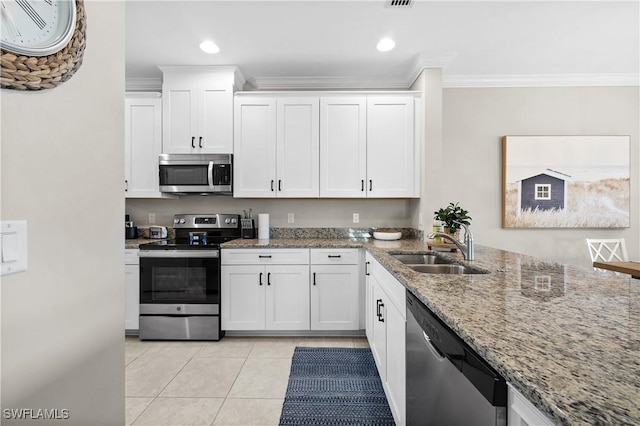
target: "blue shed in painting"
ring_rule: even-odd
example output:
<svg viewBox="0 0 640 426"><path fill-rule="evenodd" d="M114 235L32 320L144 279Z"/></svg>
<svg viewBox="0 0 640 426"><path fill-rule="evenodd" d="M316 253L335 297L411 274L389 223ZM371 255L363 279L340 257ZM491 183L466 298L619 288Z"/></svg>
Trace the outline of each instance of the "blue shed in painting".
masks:
<svg viewBox="0 0 640 426"><path fill-rule="evenodd" d="M518 211L527 209L536 210L543 210L564 209L566 205L567 191L567 179L571 177L566 174L549 169L546 169L540 173L524 179L520 180L520 194L519 201L520 205Z"/></svg>

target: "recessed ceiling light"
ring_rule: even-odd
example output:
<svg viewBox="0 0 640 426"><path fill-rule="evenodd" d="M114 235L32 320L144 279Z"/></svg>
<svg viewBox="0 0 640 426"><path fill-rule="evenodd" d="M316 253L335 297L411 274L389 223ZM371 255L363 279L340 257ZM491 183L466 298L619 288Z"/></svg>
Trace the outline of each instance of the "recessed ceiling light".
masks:
<svg viewBox="0 0 640 426"><path fill-rule="evenodd" d="M209 40L204 40L206 41L201 42L199 46L201 50L207 53L212 54L218 53L220 50L219 48L214 42Z"/></svg>
<svg viewBox="0 0 640 426"><path fill-rule="evenodd" d="M392 40L388 38L384 38L379 41L379 42L376 47L378 51L384 52L392 50L395 46L395 42Z"/></svg>

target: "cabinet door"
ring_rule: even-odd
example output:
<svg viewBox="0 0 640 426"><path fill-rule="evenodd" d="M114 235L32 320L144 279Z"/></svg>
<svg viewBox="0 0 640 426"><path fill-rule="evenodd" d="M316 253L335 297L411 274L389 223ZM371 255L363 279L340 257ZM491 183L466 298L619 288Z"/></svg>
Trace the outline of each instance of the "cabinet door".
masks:
<svg viewBox="0 0 640 426"><path fill-rule="evenodd" d="M197 116L196 112L197 104L197 89L195 86L177 85L171 85L165 84L163 87L163 153L195 153L197 130Z"/></svg>
<svg viewBox="0 0 640 426"><path fill-rule="evenodd" d="M139 265L135 264L125 264L125 330L139 330L139 297L140 293L139 284Z"/></svg>
<svg viewBox="0 0 640 426"><path fill-rule="evenodd" d="M318 198L319 194L319 98L300 98L299 97L277 99L277 196L301 198L308 197Z"/></svg>
<svg viewBox="0 0 640 426"><path fill-rule="evenodd" d="M386 339L386 377L389 400L396 424L405 424L406 420L406 353L406 322L403 316L393 304L385 305Z"/></svg>
<svg viewBox="0 0 640 426"><path fill-rule="evenodd" d="M373 295L371 275L371 255L368 253L366 253L365 258L365 304L365 330L368 341L372 343L373 337L373 333L372 329L374 316L373 315L373 307L375 303L373 299Z"/></svg>
<svg viewBox="0 0 640 426"><path fill-rule="evenodd" d="M379 373L381 379L383 383L387 381L387 350L386 305L386 297L374 274L370 276L372 295L372 304L373 316L372 333L373 337L370 344Z"/></svg>
<svg viewBox="0 0 640 426"><path fill-rule="evenodd" d="M313 265L311 272L311 330L357 330L359 326L358 265Z"/></svg>
<svg viewBox="0 0 640 426"><path fill-rule="evenodd" d="M374 97L367 100L367 197L413 197L417 196L415 189L415 172L420 173L416 169L416 145L414 129L414 99L410 97Z"/></svg>
<svg viewBox="0 0 640 426"><path fill-rule="evenodd" d="M274 265L266 267L267 278L266 299L266 330L309 330L309 265Z"/></svg>
<svg viewBox="0 0 640 426"><path fill-rule="evenodd" d="M221 274L221 318L222 330L265 330L265 298L266 278L265 267L260 265L223 266Z"/></svg>
<svg viewBox="0 0 640 426"><path fill-rule="evenodd" d="M163 196L159 191L158 157L162 149L162 102L160 98L133 98L127 97L125 101L125 194L127 198L159 198Z"/></svg>
<svg viewBox="0 0 640 426"><path fill-rule="evenodd" d="M198 127L195 153L221 153L226 154L233 153L233 93L230 87L226 89L218 85L204 85L198 88Z"/></svg>
<svg viewBox="0 0 640 426"><path fill-rule="evenodd" d="M235 102L234 133L234 197L250 197L265 198L275 197L276 173L276 103L274 98L236 98Z"/></svg>
<svg viewBox="0 0 640 426"><path fill-rule="evenodd" d="M366 103L364 97L342 97L338 98L321 98L320 119L320 197L337 197L360 198L366 196L365 184L367 171L366 166Z"/></svg>

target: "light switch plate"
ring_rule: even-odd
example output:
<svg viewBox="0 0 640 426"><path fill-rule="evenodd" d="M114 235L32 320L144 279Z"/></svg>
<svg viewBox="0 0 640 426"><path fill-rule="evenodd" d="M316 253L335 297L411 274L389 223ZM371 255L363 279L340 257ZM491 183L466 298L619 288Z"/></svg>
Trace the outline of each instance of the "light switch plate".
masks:
<svg viewBox="0 0 640 426"><path fill-rule="evenodd" d="M7 275L27 270L27 222L23 220L21 221L4 221L0 222L0 275Z"/></svg>

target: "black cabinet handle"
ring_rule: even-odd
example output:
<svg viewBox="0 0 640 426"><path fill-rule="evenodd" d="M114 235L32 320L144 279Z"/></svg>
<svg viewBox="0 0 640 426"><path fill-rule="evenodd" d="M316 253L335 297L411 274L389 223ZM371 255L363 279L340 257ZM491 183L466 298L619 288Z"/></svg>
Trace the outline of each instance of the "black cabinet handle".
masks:
<svg viewBox="0 0 640 426"><path fill-rule="evenodd" d="M203 137L201 135L199 138L199 146L200 148L204 147L202 145L202 141Z"/></svg>
<svg viewBox="0 0 640 426"><path fill-rule="evenodd" d="M369 191L372 191L372 180L369 180Z"/></svg>
<svg viewBox="0 0 640 426"><path fill-rule="evenodd" d="M313 284L315 287L316 283L316 274L314 271L313 276Z"/></svg>
<svg viewBox="0 0 640 426"><path fill-rule="evenodd" d="M274 180L271 180L271 191L274 191Z"/></svg>
<svg viewBox="0 0 640 426"><path fill-rule="evenodd" d="M267 285L271 285L270 278L271 273L267 273Z"/></svg>
<svg viewBox="0 0 640 426"><path fill-rule="evenodd" d="M370 275L369 268L370 262L365 262L365 275L368 276Z"/></svg>
<svg viewBox="0 0 640 426"><path fill-rule="evenodd" d="M125 180L125 192L128 192L128 180Z"/></svg>
<svg viewBox="0 0 640 426"><path fill-rule="evenodd" d="M262 271L259 275L259 285L261 286L263 285L262 278L263 274Z"/></svg>
<svg viewBox="0 0 640 426"><path fill-rule="evenodd" d="M192 137L192 141L191 142L192 148L196 149L195 148L195 137Z"/></svg>
<svg viewBox="0 0 640 426"><path fill-rule="evenodd" d="M341 255L328 255L328 258L341 258Z"/></svg>
<svg viewBox="0 0 640 426"><path fill-rule="evenodd" d="M279 178L278 183L278 191L282 191L281 186L281 182L282 182Z"/></svg>
<svg viewBox="0 0 640 426"><path fill-rule="evenodd" d="M272 255L259 255L259 258L272 258Z"/></svg>
<svg viewBox="0 0 640 426"><path fill-rule="evenodd" d="M379 299L376 301L377 305L377 313L378 319L380 322L384 322L383 313L382 315L381 310L384 306L381 299Z"/></svg>
<svg viewBox="0 0 640 426"><path fill-rule="evenodd" d="M363 180L361 180L361 190L363 193L365 189L364 184L365 186L365 181Z"/></svg>

